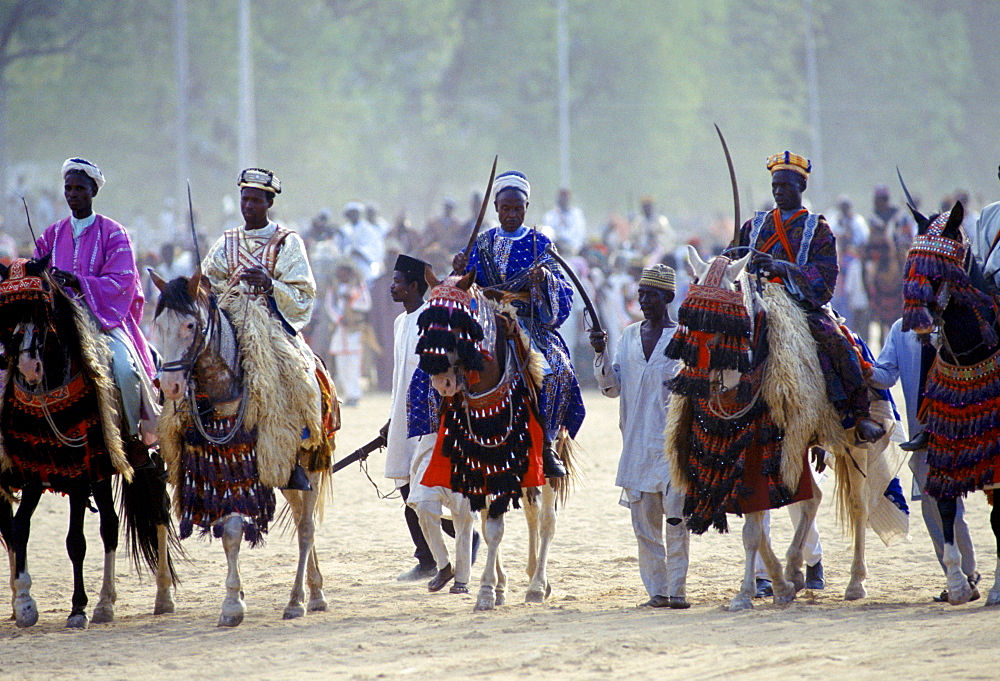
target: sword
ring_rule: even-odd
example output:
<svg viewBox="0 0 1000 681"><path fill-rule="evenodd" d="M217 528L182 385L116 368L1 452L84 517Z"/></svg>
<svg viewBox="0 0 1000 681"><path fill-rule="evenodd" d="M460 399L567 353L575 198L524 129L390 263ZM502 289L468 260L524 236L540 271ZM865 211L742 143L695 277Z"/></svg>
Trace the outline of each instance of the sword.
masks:
<svg viewBox="0 0 1000 681"><path fill-rule="evenodd" d="M198 241L195 226L190 180L188 178L187 183L187 190L189 206L189 211L190 225L192 236L197 265L197 270L200 271L201 264L201 260Z"/></svg>
<svg viewBox="0 0 1000 681"><path fill-rule="evenodd" d="M599 319L597 311L584 287L575 272L559 254L554 244L551 243L546 246L545 252L549 254L559 264L569 277L579 292L583 301L586 312L590 315L592 323L591 328L597 331L603 331L603 327Z"/></svg>
<svg viewBox="0 0 1000 681"><path fill-rule="evenodd" d="M386 446L387 442L385 436L381 434L370 442L364 445L345 457L337 461L332 468L332 473L336 473L354 462L367 460L368 456L373 452Z"/></svg>
<svg viewBox="0 0 1000 681"><path fill-rule="evenodd" d="M477 220L464 252L468 257L477 238L488 206L489 198L492 192L497 167L498 155L495 155L490 177Z"/></svg>
<svg viewBox="0 0 1000 681"><path fill-rule="evenodd" d="M728 146L719 126L714 124L725 154L730 176L733 194L734 204L734 238L730 245L730 248L738 246L739 242L741 223L740 199L735 171Z"/></svg>

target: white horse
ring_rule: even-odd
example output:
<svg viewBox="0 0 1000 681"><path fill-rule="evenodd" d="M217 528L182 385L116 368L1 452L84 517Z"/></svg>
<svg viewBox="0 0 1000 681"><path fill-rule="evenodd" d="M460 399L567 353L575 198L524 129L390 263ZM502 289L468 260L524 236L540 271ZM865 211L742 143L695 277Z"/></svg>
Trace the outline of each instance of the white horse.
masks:
<svg viewBox="0 0 1000 681"><path fill-rule="evenodd" d="M226 591L218 626L238 626L247 612L239 566L239 554L244 535L256 543L273 518L274 504L273 488L284 484L264 481L264 469L258 447L258 435L251 429L247 394L235 330L225 314L220 312L200 273L190 280L182 277L167 283L154 274L153 279L161 293L155 320L163 363L160 385L167 401L161 421L160 440L173 482L178 488L176 509L182 519L181 536L191 533L192 523L221 537L228 564ZM282 489L298 533L299 558L290 597L283 614L284 619L298 618L308 611L324 611L328 608L314 543L315 525L329 471L309 465L302 450L297 455L306 469L310 491ZM186 464L193 461L214 466L214 475L225 477L225 484L199 477L195 468ZM196 395L206 395L212 414L198 414L187 401ZM185 430L196 427L202 438L198 447L185 442ZM232 446L243 447L235 455L227 453ZM306 602L304 585L309 586L309 598Z"/></svg>
<svg viewBox="0 0 1000 681"><path fill-rule="evenodd" d="M794 494L800 483L812 486L811 498L800 502L803 511L787 553L784 573L763 526L764 511L745 512L743 539L746 554L744 578L740 591L729 604L732 611L750 609L756 592L755 567L757 554L761 556L771 579L775 604L789 603L805 585L803 570L803 543L817 512L822 495L809 472L803 470L810 445L818 445L833 455L840 521L849 526L853 541L854 555L845 600L855 600L866 596L865 528L873 508L887 503L886 514L898 524L872 524L885 541L905 531L898 526L905 519L882 493L894 474L884 457L895 422L889 404L874 402L871 415L886 427L886 435L874 445L856 445L854 435L841 427L839 416L826 398L823 376L804 312L793 302L781 285L767 283L760 294L745 271L749 256L734 262L722 255L706 262L689 246L689 259L697 281L688 297L703 295L705 300L725 300L737 308L742 306L753 320L755 310L765 309L769 356L764 367L752 359L749 373L702 364L722 334L710 332L699 337L710 346L697 353L702 360L689 359L687 369L707 378L709 397L701 400L695 392L676 388L668 413L666 432L666 454L671 460L674 483L687 491L691 480L687 470L694 412L734 421L750 413L757 398L763 399L775 425L785 433L781 448L781 481ZM755 395L738 394L742 377L760 371ZM734 493L713 511L713 523L725 525L724 506Z"/></svg>
<svg viewBox="0 0 1000 681"><path fill-rule="evenodd" d="M497 313L493 303L472 291L472 275L448 277L443 283L429 277L431 289L427 311L421 315L421 340L416 351L422 355L421 366L430 376L434 388L443 397L444 420L455 419L456 427L444 442L452 461L464 461L456 466L471 466L472 474L487 476L503 469L515 455L511 454L516 441L523 445L526 438L541 437L540 428L528 437L529 411L536 408L526 396L542 384L538 360L514 318ZM504 534L507 503L523 501L529 532L527 573L530 579L524 602L541 603L552 593L547 573L548 551L556 530L557 504L565 499L573 472L570 437L563 432L556 445L569 474L561 479L538 479L539 484L508 490L506 496L483 492L485 482L469 486L478 489L482 510L482 534L488 548L475 611L491 610L506 602L507 577L499 550ZM470 332L482 339L484 323L495 335L491 356L485 358L478 350L460 347ZM473 496L476 490L455 488L452 482L459 478L444 470L435 485L448 486L455 492ZM460 328L448 324L459 319L450 312L457 308L466 313L461 323L471 326ZM440 333L459 341L443 339L453 349L440 353L434 346L443 338ZM473 320L470 304L475 296L477 311ZM424 361L427 356L435 356L437 363ZM497 428L491 431L487 421L492 419Z"/></svg>

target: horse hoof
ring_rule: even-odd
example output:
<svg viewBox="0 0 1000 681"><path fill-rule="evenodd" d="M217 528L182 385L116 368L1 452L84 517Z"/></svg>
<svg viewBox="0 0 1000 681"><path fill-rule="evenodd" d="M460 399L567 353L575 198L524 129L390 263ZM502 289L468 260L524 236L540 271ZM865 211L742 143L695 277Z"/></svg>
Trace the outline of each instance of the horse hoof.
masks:
<svg viewBox="0 0 1000 681"><path fill-rule="evenodd" d="M66 624L66 628L79 629L87 629L89 625L87 617L85 613L74 613L69 616Z"/></svg>
<svg viewBox="0 0 1000 681"><path fill-rule="evenodd" d="M478 612L487 611L495 609L497 602L496 595L493 589L489 587L483 587L480 591L473 611Z"/></svg>
<svg viewBox="0 0 1000 681"><path fill-rule="evenodd" d="M952 605L959 605L964 604L970 601L972 597L972 589L967 580L963 580L963 583L957 588L953 588L949 584L948 595L948 602Z"/></svg>
<svg viewBox="0 0 1000 681"><path fill-rule="evenodd" d="M114 611L113 606L106 606L97 606L94 610L91 620L93 624L99 624L110 623L114 621Z"/></svg>
<svg viewBox="0 0 1000 681"><path fill-rule="evenodd" d="M992 589L988 594L985 604L986 607L1000 605L1000 590Z"/></svg>
<svg viewBox="0 0 1000 681"><path fill-rule="evenodd" d="M530 590L526 592L525 599L525 603L543 603L545 599L545 594L540 590Z"/></svg>
<svg viewBox="0 0 1000 681"><path fill-rule="evenodd" d="M849 586L845 593L844 599L847 601L859 600L867 597L867 592L863 584Z"/></svg>
<svg viewBox="0 0 1000 681"><path fill-rule="evenodd" d="M222 612L219 619L218 627L235 627L242 623L246 610L245 602L241 599L234 602L228 602L223 604Z"/></svg>
<svg viewBox="0 0 1000 681"><path fill-rule="evenodd" d="M154 615L171 614L175 612L175 605L173 600L169 598L164 599L158 599L155 604L153 613Z"/></svg>
<svg viewBox="0 0 1000 681"><path fill-rule="evenodd" d="M38 622L39 615L35 601L28 596L23 599L19 598L14 607L14 619L17 627L21 628L25 628L33 626Z"/></svg>
<svg viewBox="0 0 1000 681"><path fill-rule="evenodd" d="M786 580L792 584L795 591L797 593L805 588L805 582L806 584L805 576L802 570L796 570L791 573L786 575Z"/></svg>
<svg viewBox="0 0 1000 681"><path fill-rule="evenodd" d="M316 598L311 598L308 603L307 608L308 612L326 612L328 609L328 604L324 596L321 596Z"/></svg>
<svg viewBox="0 0 1000 681"><path fill-rule="evenodd" d="M495 596L495 605L499 607L505 605L506 600L505 599L505 591L502 589L497 589Z"/></svg>
<svg viewBox="0 0 1000 681"><path fill-rule="evenodd" d="M728 610L731 612L736 612L753 609L752 597L741 593L731 600Z"/></svg>
<svg viewBox="0 0 1000 681"><path fill-rule="evenodd" d="M283 616L284 620L296 619L304 616L306 611L302 605L289 605L284 609Z"/></svg>

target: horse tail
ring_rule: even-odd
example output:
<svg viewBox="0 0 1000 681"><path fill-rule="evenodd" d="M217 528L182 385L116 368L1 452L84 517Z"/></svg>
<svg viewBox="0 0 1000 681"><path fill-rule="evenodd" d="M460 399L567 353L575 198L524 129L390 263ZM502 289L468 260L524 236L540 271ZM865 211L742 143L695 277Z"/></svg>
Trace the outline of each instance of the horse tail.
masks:
<svg viewBox="0 0 1000 681"><path fill-rule="evenodd" d="M165 480L165 467L159 456L152 455L153 465L136 469L131 482L122 479L122 492L120 496L121 510L120 514L125 527L126 551L131 558L137 573L141 574L144 568L156 573L160 560L158 527L166 525L168 551L165 557L172 583L176 585L179 581L174 567L173 554L183 555L177 533L170 516L170 501Z"/></svg>
<svg viewBox="0 0 1000 681"><path fill-rule="evenodd" d="M548 481L556 495L556 502L557 508L566 504L571 493L582 479L583 473L578 460L581 450L580 445L570 436L565 428L560 428L555 444L556 450L566 469L568 475L558 478L550 478Z"/></svg>

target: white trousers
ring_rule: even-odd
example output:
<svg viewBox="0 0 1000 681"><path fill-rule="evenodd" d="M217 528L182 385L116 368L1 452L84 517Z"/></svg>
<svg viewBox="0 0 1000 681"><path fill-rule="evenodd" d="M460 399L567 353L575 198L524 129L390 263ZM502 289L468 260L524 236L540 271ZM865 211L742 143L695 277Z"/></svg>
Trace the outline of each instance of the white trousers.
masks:
<svg viewBox="0 0 1000 681"><path fill-rule="evenodd" d="M432 434L420 437L411 467L410 490L407 503L416 511L421 530L439 571L451 563L454 570L456 583L468 584L471 576L471 548L475 520L468 498L443 487L427 487L420 483L430 461L436 438ZM445 506L451 511L455 534L455 559L452 563L441 525L441 517Z"/></svg>
<svg viewBox="0 0 1000 681"><path fill-rule="evenodd" d="M638 546L638 559L640 576L649 596L686 596L686 578L689 562L689 535L685 521L672 525L665 520L674 516L667 510L673 505L668 505L669 492L640 492L638 500L628 502L634 531Z"/></svg>

